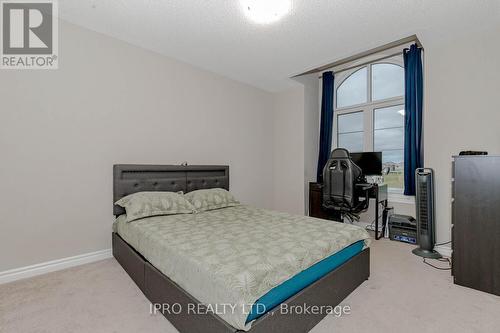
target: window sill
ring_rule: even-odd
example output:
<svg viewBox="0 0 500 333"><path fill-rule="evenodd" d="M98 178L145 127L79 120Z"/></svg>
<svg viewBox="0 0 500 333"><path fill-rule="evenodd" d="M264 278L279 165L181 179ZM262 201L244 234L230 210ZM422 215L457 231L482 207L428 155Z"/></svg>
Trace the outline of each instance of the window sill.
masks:
<svg viewBox="0 0 500 333"><path fill-rule="evenodd" d="M415 204L415 196L407 196L401 193L394 193L389 192L388 195L388 201L391 202L396 203L411 204Z"/></svg>

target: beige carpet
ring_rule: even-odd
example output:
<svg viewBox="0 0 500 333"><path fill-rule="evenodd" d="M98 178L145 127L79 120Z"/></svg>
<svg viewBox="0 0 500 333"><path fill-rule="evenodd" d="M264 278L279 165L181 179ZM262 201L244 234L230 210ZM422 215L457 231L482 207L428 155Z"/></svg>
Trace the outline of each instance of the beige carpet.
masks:
<svg viewBox="0 0 500 333"><path fill-rule="evenodd" d="M427 266L411 253L411 246L384 240L373 242L372 248L371 277L342 303L351 307L351 314L338 318L329 315L313 329L313 333L343 332L500 332L500 297L453 285L449 271L439 271ZM12 283L0 285L0 332L65 332L121 332L158 332L165 333L176 332L172 325L160 315L150 315L148 301L114 259L107 260Z"/></svg>

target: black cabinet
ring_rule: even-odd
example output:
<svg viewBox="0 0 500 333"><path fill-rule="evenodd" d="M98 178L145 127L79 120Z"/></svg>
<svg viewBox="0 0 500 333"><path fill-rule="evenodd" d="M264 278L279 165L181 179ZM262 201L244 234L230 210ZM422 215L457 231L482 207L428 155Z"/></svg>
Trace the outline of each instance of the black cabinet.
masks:
<svg viewBox="0 0 500 333"><path fill-rule="evenodd" d="M457 284L494 294L500 295L500 156L458 156L453 158L452 183L452 241L453 253L452 257L454 282Z"/></svg>

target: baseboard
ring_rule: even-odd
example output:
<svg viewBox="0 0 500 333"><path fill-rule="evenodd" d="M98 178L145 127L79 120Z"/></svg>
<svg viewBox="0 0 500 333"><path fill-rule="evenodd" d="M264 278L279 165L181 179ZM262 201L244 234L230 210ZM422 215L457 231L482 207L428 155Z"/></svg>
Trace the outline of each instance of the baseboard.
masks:
<svg viewBox="0 0 500 333"><path fill-rule="evenodd" d="M452 250L451 246L447 245L441 245L433 247L435 248L433 249L442 255L442 256L447 257L451 257L452 254Z"/></svg>
<svg viewBox="0 0 500 333"><path fill-rule="evenodd" d="M6 283L47 273L56 271L80 265L110 258L112 257L112 249L106 249L90 253L60 259L37 264L0 272L0 284Z"/></svg>

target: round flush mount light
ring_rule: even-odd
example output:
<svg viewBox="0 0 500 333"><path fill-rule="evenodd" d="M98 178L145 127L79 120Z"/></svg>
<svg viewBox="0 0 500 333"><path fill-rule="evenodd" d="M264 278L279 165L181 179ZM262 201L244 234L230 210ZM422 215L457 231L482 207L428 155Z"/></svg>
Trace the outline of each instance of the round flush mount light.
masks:
<svg viewBox="0 0 500 333"><path fill-rule="evenodd" d="M243 9L246 16L253 21L260 24L266 24L271 23L277 21L290 12L292 8L292 0L240 0Z"/></svg>

